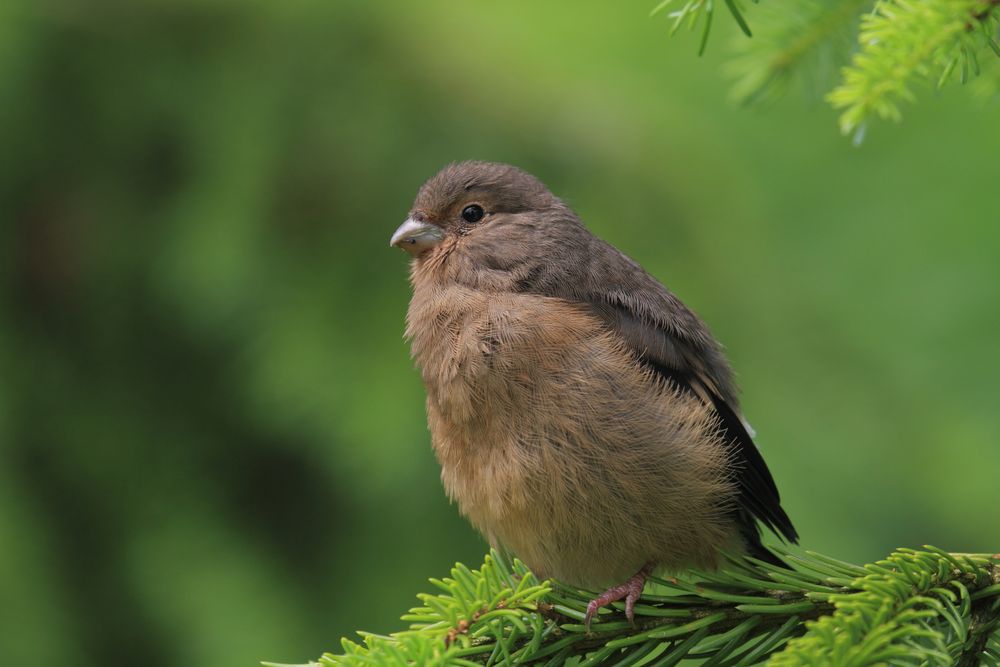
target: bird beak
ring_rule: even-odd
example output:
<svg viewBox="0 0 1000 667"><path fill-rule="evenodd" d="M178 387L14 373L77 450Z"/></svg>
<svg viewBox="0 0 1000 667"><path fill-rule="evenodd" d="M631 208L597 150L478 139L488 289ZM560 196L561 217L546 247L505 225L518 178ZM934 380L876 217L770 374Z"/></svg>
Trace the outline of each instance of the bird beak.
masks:
<svg viewBox="0 0 1000 667"><path fill-rule="evenodd" d="M436 225L426 222L419 221L409 218L395 231L390 240L390 246L397 246L414 256L437 245L444 237L443 230Z"/></svg>

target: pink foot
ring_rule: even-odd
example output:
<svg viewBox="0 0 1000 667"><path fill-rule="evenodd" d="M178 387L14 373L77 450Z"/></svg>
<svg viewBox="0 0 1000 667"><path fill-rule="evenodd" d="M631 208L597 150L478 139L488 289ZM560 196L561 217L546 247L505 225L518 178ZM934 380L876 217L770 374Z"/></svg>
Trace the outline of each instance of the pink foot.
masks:
<svg viewBox="0 0 1000 667"><path fill-rule="evenodd" d="M623 584L610 588L588 603L585 620L586 629L589 633L591 620L597 613L600 608L618 600L625 599L625 614L630 623L634 623L634 605L642 592L646 578L652 570L651 564L647 564Z"/></svg>

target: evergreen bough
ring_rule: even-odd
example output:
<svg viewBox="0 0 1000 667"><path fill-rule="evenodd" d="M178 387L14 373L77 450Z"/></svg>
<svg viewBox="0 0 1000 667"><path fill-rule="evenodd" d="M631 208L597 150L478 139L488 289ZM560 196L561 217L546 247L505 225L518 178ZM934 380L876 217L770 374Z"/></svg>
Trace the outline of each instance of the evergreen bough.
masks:
<svg viewBox="0 0 1000 667"><path fill-rule="evenodd" d="M449 578L430 580L438 592L418 595L421 604L402 617L411 628L388 636L360 631L362 642L342 639L342 654L326 654L311 667L446 665L612 665L626 667L677 665L681 660L701 660L703 665L732 667L762 663L779 667L796 665L1000 665L1000 555L954 554L929 546L921 550L900 549L883 560L861 567L812 552L801 554L776 548L790 570L749 558L730 557L718 572L691 572L678 579L650 578L655 583L635 606L635 625L626 622L621 602L603 610L588 634L583 623L587 603L595 594L553 581L540 581L521 563L492 551L478 570L456 563Z"/></svg>
<svg viewBox="0 0 1000 667"><path fill-rule="evenodd" d="M1000 0L770 0L755 18L753 39L743 41L729 69L734 77L733 95L744 104L774 98L797 72L804 72L806 78L833 90L824 96L839 111L841 131L860 139L869 118L900 120L900 102L915 100L914 86L920 84L941 87L954 80L965 83L981 75L980 93L995 96L1000 88L1000 67L996 62L1000 52ZM672 34L682 27L700 30L699 54L705 50L717 0L663 0L652 10L654 15L668 10ZM752 34L741 0L724 0L726 7L747 38ZM831 72L840 69L836 84L828 84Z"/></svg>

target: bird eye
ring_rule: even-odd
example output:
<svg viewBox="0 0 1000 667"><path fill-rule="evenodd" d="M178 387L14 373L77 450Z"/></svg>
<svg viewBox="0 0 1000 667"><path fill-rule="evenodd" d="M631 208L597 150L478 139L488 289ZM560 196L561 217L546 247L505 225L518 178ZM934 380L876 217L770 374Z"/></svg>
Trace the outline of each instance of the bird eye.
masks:
<svg viewBox="0 0 1000 667"><path fill-rule="evenodd" d="M461 216L467 223L475 223L481 220L484 215L484 211L481 206L474 204L465 207L462 211Z"/></svg>

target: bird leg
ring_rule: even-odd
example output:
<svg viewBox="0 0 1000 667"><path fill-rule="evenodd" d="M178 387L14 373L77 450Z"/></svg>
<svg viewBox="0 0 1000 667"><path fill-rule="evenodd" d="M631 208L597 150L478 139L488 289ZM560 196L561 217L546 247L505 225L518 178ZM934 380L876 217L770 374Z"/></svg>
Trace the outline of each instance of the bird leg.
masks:
<svg viewBox="0 0 1000 667"><path fill-rule="evenodd" d="M634 606L641 594L644 587L646 577L652 572L652 564L648 563L624 583L610 588L588 603L585 620L585 625L588 633L590 629L590 624L592 619L601 607L624 598L626 617L630 623L634 623Z"/></svg>

